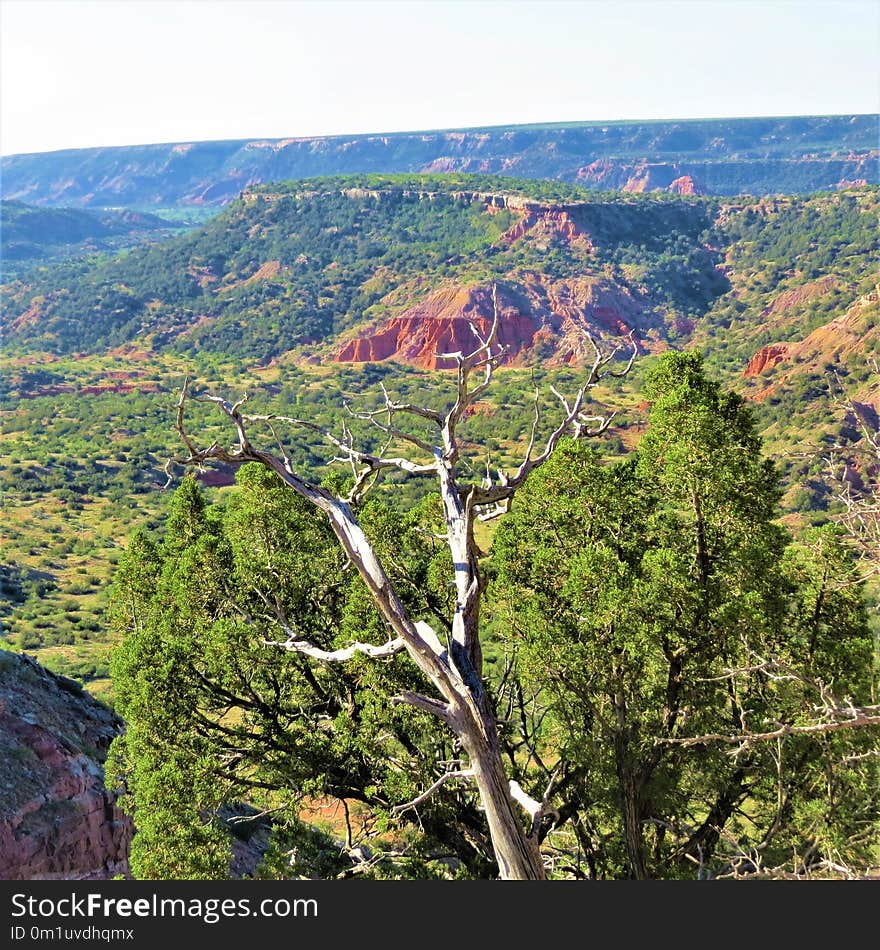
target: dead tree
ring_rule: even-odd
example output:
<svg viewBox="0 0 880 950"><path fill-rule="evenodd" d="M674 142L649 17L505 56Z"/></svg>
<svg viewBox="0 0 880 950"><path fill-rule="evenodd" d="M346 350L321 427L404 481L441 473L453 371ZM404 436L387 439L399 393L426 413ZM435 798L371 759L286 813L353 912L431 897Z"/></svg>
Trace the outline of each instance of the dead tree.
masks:
<svg viewBox="0 0 880 950"><path fill-rule="evenodd" d="M177 408L177 429L190 455L174 461L191 466L217 461L236 464L251 460L265 466L326 516L339 542L367 586L390 632L386 643L379 645L357 642L337 650L325 650L298 636L280 616L273 618L286 635L286 640L264 642L326 662L344 662L359 652L378 659L405 651L436 690L436 696L404 691L392 701L411 705L442 720L456 736L467 758L466 767L448 770L423 794L403 808L416 806L441 784L457 778L475 782L486 817L501 879L544 879L545 871L539 849L539 830L553 787L548 787L540 802L529 795L506 774L493 703L483 678L480 636L480 605L485 586L474 536L475 519L485 520L502 513L531 473L549 459L563 436L596 436L606 430L612 417L586 415L587 393L603 379L628 373L638 350L631 336L632 353L622 369L611 368L616 353L603 353L588 334L595 356L576 392L570 398L551 388L560 405L560 418L540 450L537 444L541 411L537 390L533 424L524 459L513 472L488 470L480 482L469 480L461 464L462 442L457 431L468 410L487 390L506 349L497 343L499 320L497 297L493 292L494 319L485 339L472 325L476 340L473 352L441 354L457 369L456 401L446 413L393 399L383 386L384 403L379 409L349 414L379 429L386 448L374 454L356 448L350 426L345 423L339 436L309 421L277 415L244 414L242 408L248 397L232 404L217 395L191 396L185 383ZM426 621L412 618L358 520L357 504L383 473L390 470L437 479L446 528L443 537L452 555L456 596L450 635L441 637ZM277 424L318 433L336 452L335 460L352 466L352 489L343 497L299 475L276 433ZM214 403L236 430L237 441L228 448L216 443L200 449L185 428L185 409L189 397ZM260 449L251 442L250 426L267 424L277 444L277 452ZM416 418L436 434L429 440L398 425L398 421ZM390 455L391 447L405 448L402 454Z"/></svg>

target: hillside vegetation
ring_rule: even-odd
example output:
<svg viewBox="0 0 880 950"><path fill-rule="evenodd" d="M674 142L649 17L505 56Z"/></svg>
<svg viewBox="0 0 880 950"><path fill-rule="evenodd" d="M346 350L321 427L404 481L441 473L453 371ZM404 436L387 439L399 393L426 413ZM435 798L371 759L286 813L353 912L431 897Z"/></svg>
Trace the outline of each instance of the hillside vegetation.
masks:
<svg viewBox="0 0 880 950"><path fill-rule="evenodd" d="M169 237L181 227L180 223L151 214L124 209L83 210L74 208L41 208L12 200L3 200L0 204L0 258L2 262L2 279L6 281L26 273L38 265L58 260L98 254Z"/></svg>
<svg viewBox="0 0 880 950"><path fill-rule="evenodd" d="M194 233L105 262L79 262L37 274L4 288L8 344L56 353L93 352L132 342L184 352L206 350L264 362L304 343L321 343L365 319L395 315L444 282L464 285L501 279L520 285L536 273L555 280L593 275L646 299L640 308L648 329L664 321L658 309L698 315L727 288L717 250L705 245L715 207L708 201L603 194L597 198L580 189L462 176L449 180L437 176L414 179L361 177L331 181L319 180L255 190ZM531 221L529 203L536 202L540 220ZM486 195L497 189L499 204Z"/></svg>
<svg viewBox="0 0 880 950"><path fill-rule="evenodd" d="M558 182L542 183L481 176L357 176L255 187L197 230L119 255L41 268L3 286L2 393L4 472L2 620L9 641L103 690L107 668L106 584L127 533L136 525L157 524L166 502L164 461L179 450L173 410L184 376L233 396L248 391L259 406L337 426L342 401L374 401L379 383L443 408L451 390L437 353L471 344L470 322L486 327L496 286L509 358L485 404L467 420L469 438L501 461L515 456L529 436L534 381L569 383L590 351L582 331L608 345L634 330L643 354L625 388L596 393L600 406L620 410L603 448L612 455L634 447L646 422L640 379L663 349L699 348L723 381L749 397L767 445L786 473L784 504L791 517L817 522L834 516L834 495L823 476L822 452L832 444L857 447L861 430L835 402L842 392L864 407L863 419L872 424L880 403L876 367L870 361L880 353L876 260L877 189L868 187L800 198L736 199L596 193ZM307 435L290 448L298 465L322 474L327 456L317 439ZM210 484L232 481L228 472L211 475ZM415 500L412 487L396 502Z"/></svg>

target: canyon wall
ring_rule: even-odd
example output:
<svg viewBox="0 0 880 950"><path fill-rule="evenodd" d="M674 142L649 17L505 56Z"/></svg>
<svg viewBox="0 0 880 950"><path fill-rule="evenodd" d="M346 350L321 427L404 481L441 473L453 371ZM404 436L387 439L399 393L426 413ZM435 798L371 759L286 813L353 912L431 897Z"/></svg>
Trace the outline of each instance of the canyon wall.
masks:
<svg viewBox="0 0 880 950"><path fill-rule="evenodd" d="M115 207L227 204L250 185L278 180L361 173L463 172L576 182L589 188L634 191L658 190L725 195L813 192L859 182L878 183L877 115L844 115L643 122L575 123L342 136L180 143L68 150L2 158L3 195L37 205Z"/></svg>

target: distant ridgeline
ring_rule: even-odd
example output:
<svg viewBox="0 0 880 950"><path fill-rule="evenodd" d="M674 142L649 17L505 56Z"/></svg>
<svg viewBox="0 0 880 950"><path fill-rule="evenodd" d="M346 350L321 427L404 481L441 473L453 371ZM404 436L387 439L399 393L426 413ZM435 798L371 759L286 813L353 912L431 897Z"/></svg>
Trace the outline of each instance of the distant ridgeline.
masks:
<svg viewBox="0 0 880 950"><path fill-rule="evenodd" d="M34 265L67 258L111 251L168 237L182 225L152 214L122 209L90 209L35 207L16 200L1 200L0 205L0 280L6 281L26 272Z"/></svg>
<svg viewBox="0 0 880 950"><path fill-rule="evenodd" d="M386 134L168 144L68 150L2 158L3 196L41 205L154 207L223 205L251 185L283 179L358 173L394 173L471 172L574 182L591 189L639 192L655 190L716 195L800 193L878 182L878 115L849 115L843 116L688 120L683 121L571 123Z"/></svg>

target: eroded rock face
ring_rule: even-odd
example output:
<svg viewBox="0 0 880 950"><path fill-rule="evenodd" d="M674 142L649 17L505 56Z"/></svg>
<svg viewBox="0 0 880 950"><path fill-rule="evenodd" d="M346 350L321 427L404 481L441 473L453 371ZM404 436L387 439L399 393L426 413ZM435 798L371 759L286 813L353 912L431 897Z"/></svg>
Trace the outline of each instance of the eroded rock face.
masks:
<svg viewBox="0 0 880 950"><path fill-rule="evenodd" d="M503 235L498 243L510 245L520 240L527 235L540 246L547 246L553 239L558 237L570 245L591 251L593 247L592 239L575 223L568 209L562 208L523 209L521 219Z"/></svg>
<svg viewBox="0 0 880 950"><path fill-rule="evenodd" d="M126 873L132 823L116 806L115 795L104 787L103 763L111 740L122 730L121 720L71 680L54 675L28 657L0 650L0 880L64 879L69 880L102 879Z"/></svg>
<svg viewBox="0 0 880 950"><path fill-rule="evenodd" d="M757 351L748 364L744 373L744 377L749 378L757 376L769 368L773 368L787 358L789 347L785 344L770 344Z"/></svg>
<svg viewBox="0 0 880 950"><path fill-rule="evenodd" d="M785 371L800 372L826 371L827 365L837 363L845 365L855 357L863 359L880 340L880 325L878 321L880 298L880 284L875 289L855 300L844 313L814 330L799 341L769 344L758 350L749 362L743 374L746 379L785 363ZM838 284L837 278L829 277L780 294L763 315L769 315L788 309L828 291ZM860 400L869 405L880 404L880 391L875 380L861 391Z"/></svg>
<svg viewBox="0 0 880 950"><path fill-rule="evenodd" d="M497 342L505 347L504 363L515 364L537 360L546 365L577 363L594 356L584 329L599 338L626 336L633 328L649 332L660 320L647 301L634 296L631 292L602 278L583 277L552 280L543 274L527 272L521 275L521 282L498 285L499 324ZM437 354L473 351L477 344L472 327L485 337L491 329L493 318L492 289L488 284L443 287L399 315L344 343L334 356L338 362L373 362L392 358L427 369L454 369L454 361L440 358Z"/></svg>
<svg viewBox="0 0 880 950"><path fill-rule="evenodd" d="M406 173L421 171L490 173L525 178L577 180L596 188L620 188L634 178L631 187L664 188L674 179L688 174L711 194L759 194L822 190L860 181L878 182L876 115L696 120L684 122L623 122L610 124L521 126L392 134L201 142L67 150L51 153L2 157L4 196L39 205L118 207L227 204L253 183L375 171ZM651 164L650 183L638 167Z"/></svg>
<svg viewBox="0 0 880 950"><path fill-rule="evenodd" d="M620 190L631 193L643 193L653 191L666 191L682 195L697 195L705 193L692 174L685 172L679 163L639 161L631 163L605 159L600 159L579 169L576 176L579 183L598 188Z"/></svg>
<svg viewBox="0 0 880 950"><path fill-rule="evenodd" d="M471 325L483 336L487 336L492 326L493 308L490 289L483 286L446 288L429 296L425 301L410 308L402 315L389 321L374 333L348 341L335 356L338 361L362 362L383 360L393 356L405 362L431 369L454 367L453 361L440 358L439 354L458 352L469 353L475 348L476 340ZM508 359L512 359L524 347L530 345L537 329L536 322L500 295L501 318L498 333L498 342L507 347Z"/></svg>
<svg viewBox="0 0 880 950"><path fill-rule="evenodd" d="M693 178L689 175L683 175L670 183L666 190L672 193L683 195L699 195L704 193L696 184Z"/></svg>

